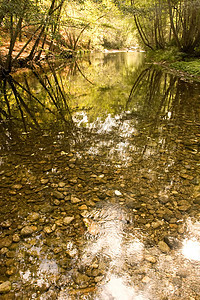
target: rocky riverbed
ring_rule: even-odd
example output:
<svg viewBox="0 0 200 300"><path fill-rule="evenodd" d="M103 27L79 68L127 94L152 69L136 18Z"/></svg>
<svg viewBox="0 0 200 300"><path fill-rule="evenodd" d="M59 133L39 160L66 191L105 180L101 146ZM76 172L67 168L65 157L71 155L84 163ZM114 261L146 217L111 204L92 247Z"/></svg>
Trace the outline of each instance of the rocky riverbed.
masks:
<svg viewBox="0 0 200 300"><path fill-rule="evenodd" d="M48 141L48 137L43 137L46 141L45 146L38 151L40 144L29 145L21 152L23 145L12 144L12 155L7 152L3 158L4 162L1 169L1 227L0 246L1 250L0 287L1 299L192 299L199 299L200 291L200 214L199 163L199 154L184 148L181 139L177 146L179 153L179 160L172 164L174 153L159 148L156 143L149 145L155 151L151 159L136 151L128 162L110 156L110 151L103 151L97 155L89 154L90 145L83 150L75 146L70 149L56 141L52 144ZM140 139L137 134L132 140Z"/></svg>
<svg viewBox="0 0 200 300"><path fill-rule="evenodd" d="M186 82L147 65L139 67L139 55L132 53L114 53L102 55L95 54L86 62L82 61L80 74L75 72L78 66L72 64L73 69L56 70L59 80L54 83L55 73L37 74L51 84L47 94L46 86L29 74L20 76L17 80L26 87L30 87L35 99L17 87L24 100L20 107L8 90L0 104L0 198L0 300L48 300L78 300L200 300L200 119L200 87L198 83ZM62 98L58 92L58 82L62 83Z"/></svg>

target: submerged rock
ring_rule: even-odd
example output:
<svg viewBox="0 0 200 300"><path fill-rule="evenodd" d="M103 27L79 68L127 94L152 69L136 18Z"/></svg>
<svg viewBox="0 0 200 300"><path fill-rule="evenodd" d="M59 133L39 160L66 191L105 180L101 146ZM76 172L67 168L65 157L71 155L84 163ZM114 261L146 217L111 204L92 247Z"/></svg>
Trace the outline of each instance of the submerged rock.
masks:
<svg viewBox="0 0 200 300"><path fill-rule="evenodd" d="M35 226L26 226L22 228L21 231L21 235L23 236L27 236L32 235L36 230L37 232L37 227Z"/></svg>
<svg viewBox="0 0 200 300"><path fill-rule="evenodd" d="M178 209L181 211L185 211L190 210L188 209L192 206L191 205L188 201L184 200L181 200L178 204Z"/></svg>
<svg viewBox="0 0 200 300"><path fill-rule="evenodd" d="M58 191L54 191L53 194L54 197L60 200L60 199L64 199L64 195L60 192Z"/></svg>
<svg viewBox="0 0 200 300"><path fill-rule="evenodd" d="M159 241L158 244L159 249L163 252L166 253L168 253L170 250L169 246L163 241Z"/></svg>
<svg viewBox="0 0 200 300"><path fill-rule="evenodd" d="M63 220L64 225L68 225L69 224L74 220L74 216L70 217L65 217Z"/></svg>
<svg viewBox="0 0 200 300"><path fill-rule="evenodd" d="M4 237L6 238L1 238L0 241L0 249L6 247L6 248L10 246L12 243L12 238L9 236Z"/></svg>
<svg viewBox="0 0 200 300"><path fill-rule="evenodd" d="M72 277L75 283L81 286L87 284L90 279L87 275L79 273L80 272L74 272L76 273L72 275Z"/></svg>
<svg viewBox="0 0 200 300"><path fill-rule="evenodd" d="M78 198L74 196L71 196L71 203L75 204L80 202L82 201Z"/></svg>
<svg viewBox="0 0 200 300"><path fill-rule="evenodd" d="M165 236L164 239L165 243L172 249L176 249L181 248L182 244L180 240L178 238L171 236Z"/></svg>
<svg viewBox="0 0 200 300"><path fill-rule="evenodd" d="M12 186L12 189L17 190L18 190L22 189L22 185L20 184L16 184Z"/></svg>
<svg viewBox="0 0 200 300"><path fill-rule="evenodd" d="M7 293L11 290L11 282L10 281L6 281L0 284L0 294Z"/></svg>
<svg viewBox="0 0 200 300"><path fill-rule="evenodd" d="M27 218L28 221L33 222L37 221L38 220L40 216L39 213L33 212L29 214Z"/></svg>
<svg viewBox="0 0 200 300"><path fill-rule="evenodd" d="M4 228L9 228L11 226L12 222L10 220L6 220L2 222L1 221L1 226Z"/></svg>

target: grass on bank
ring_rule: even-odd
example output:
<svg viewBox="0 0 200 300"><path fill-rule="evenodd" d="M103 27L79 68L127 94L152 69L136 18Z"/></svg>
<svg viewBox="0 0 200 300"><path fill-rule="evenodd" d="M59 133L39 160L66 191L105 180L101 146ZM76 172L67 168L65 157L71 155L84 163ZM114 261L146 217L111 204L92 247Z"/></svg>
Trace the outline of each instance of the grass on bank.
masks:
<svg viewBox="0 0 200 300"><path fill-rule="evenodd" d="M196 60L188 61L181 61L175 62L170 64L170 66L176 69L176 70L180 70L193 75L200 76L200 59L194 59Z"/></svg>
<svg viewBox="0 0 200 300"><path fill-rule="evenodd" d="M196 58L188 57L185 53L179 52L178 52L176 48L172 47L169 48L165 50L163 50L151 51L147 52L147 60L153 63L157 63L166 67L172 71L181 72L181 76L182 76L184 72L186 76L190 76L198 78L200 75L200 58Z"/></svg>

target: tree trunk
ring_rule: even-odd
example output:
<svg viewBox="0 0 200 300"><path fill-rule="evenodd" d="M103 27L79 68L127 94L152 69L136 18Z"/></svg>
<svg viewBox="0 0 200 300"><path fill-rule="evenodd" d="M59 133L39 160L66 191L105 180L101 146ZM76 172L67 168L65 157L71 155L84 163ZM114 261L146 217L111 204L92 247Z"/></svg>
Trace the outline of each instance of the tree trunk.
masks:
<svg viewBox="0 0 200 300"><path fill-rule="evenodd" d="M171 27L176 43L180 51L181 49L181 44L178 37L178 34L175 27L173 17L172 8L171 1L169 0L167 0L168 4L169 14Z"/></svg>

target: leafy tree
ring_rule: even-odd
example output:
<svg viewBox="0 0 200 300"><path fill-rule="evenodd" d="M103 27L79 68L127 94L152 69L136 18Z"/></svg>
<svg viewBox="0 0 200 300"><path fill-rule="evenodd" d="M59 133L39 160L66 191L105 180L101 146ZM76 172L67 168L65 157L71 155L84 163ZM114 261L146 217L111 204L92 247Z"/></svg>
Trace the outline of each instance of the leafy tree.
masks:
<svg viewBox="0 0 200 300"><path fill-rule="evenodd" d="M177 50L190 54L200 53L200 2L197 0L157 0L135 1L131 0L131 4L133 11L135 23L138 31L139 37L145 47L153 49L163 49L167 46L175 44L178 48Z"/></svg>
<svg viewBox="0 0 200 300"><path fill-rule="evenodd" d="M200 14L200 2L196 0L182 0L178 1L172 0L168 0L169 17L170 19L171 27L176 44L181 51L191 54L197 51L200 53Z"/></svg>
<svg viewBox="0 0 200 300"><path fill-rule="evenodd" d="M49 49L51 49L53 45L53 42L59 22L59 17L65 0L61 0L41 1L40 6L37 0L9 0L6 10L7 10L5 15L5 0L4 1L0 9L2 22L4 22L9 32L10 37L8 53L5 61L1 60L1 65L6 73L10 73L11 69L16 63L19 65L26 65L30 61L34 59L38 60L45 49L45 44L49 44ZM17 54L14 55L14 48L16 44L18 38L21 39L22 33L22 29L27 38L23 45ZM23 58L19 57L26 51L25 50L29 51L28 55Z"/></svg>

